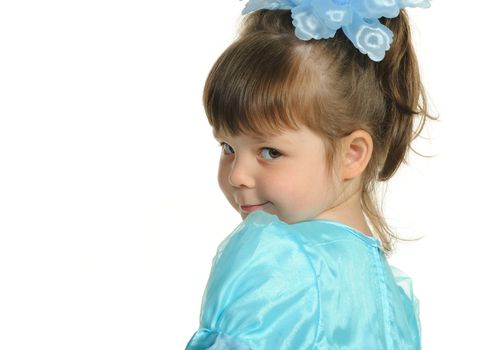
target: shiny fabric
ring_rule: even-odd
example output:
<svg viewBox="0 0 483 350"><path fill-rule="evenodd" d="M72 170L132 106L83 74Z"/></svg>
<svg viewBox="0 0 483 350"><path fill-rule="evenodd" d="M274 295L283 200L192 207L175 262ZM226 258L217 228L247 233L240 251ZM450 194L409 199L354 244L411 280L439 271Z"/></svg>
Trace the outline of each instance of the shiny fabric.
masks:
<svg viewBox="0 0 483 350"><path fill-rule="evenodd" d="M418 311L418 301L412 292L411 280L400 271L388 265L379 241L337 221L325 220L312 220L291 224L284 223L275 216L259 210L251 213L221 244L213 261L212 269L203 298L199 329L187 345L186 350L320 350L324 349L367 350L420 350L420 329Z"/></svg>

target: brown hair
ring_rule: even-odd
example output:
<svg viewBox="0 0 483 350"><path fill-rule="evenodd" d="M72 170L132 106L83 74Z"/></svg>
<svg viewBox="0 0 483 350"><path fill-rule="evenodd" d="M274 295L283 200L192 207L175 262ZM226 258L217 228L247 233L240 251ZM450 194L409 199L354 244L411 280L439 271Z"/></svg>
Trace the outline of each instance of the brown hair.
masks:
<svg viewBox="0 0 483 350"><path fill-rule="evenodd" d="M214 65L206 81L203 99L208 120L216 132L221 131L235 135L240 133L273 134L286 129L296 130L301 124L321 135L328 148L328 167L331 168L339 139L358 129L366 130L373 138L373 153L361 179L361 207L387 253L391 252L394 240L398 238L388 226L376 201L376 182L390 179L404 160L412 142L421 132L427 118L435 119L428 114L424 89L420 79L417 60L412 46L407 15L403 9L396 19L380 19L394 34L394 41L382 62L374 62L359 52L340 30L331 39L303 41L295 37L290 11L282 10L275 11L261 10L246 16L238 38L227 48ZM419 123L413 132L414 119L419 117Z"/></svg>

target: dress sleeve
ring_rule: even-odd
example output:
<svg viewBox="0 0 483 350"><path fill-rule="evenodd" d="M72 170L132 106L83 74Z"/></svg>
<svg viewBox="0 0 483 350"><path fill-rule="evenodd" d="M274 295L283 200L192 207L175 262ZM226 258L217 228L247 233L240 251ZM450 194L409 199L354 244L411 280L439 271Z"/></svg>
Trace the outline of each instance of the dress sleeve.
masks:
<svg viewBox="0 0 483 350"><path fill-rule="evenodd" d="M394 266L390 266L393 275L401 296L404 301L405 308L408 315L412 315L415 317L412 321L415 325L419 334L421 333L421 324L419 316L419 301L415 294L413 290L412 279L404 272Z"/></svg>
<svg viewBox="0 0 483 350"><path fill-rule="evenodd" d="M256 211L251 213L240 225L220 246L214 259L211 272L203 298L199 329L187 345L186 350L251 350L274 349L282 350L310 348L315 339L319 320L318 292L313 268L309 259L296 239L296 235L291 234L288 225L276 220L274 216L261 211Z"/></svg>

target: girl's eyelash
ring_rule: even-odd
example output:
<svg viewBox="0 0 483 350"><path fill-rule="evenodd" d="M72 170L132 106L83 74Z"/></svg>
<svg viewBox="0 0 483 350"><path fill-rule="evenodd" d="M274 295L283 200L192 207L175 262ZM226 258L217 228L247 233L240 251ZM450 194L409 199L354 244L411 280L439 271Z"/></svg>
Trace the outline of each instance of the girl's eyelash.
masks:
<svg viewBox="0 0 483 350"><path fill-rule="evenodd" d="M219 145L222 149L224 152L224 146L226 145L230 147L231 148L231 146L230 146L226 143L224 142L220 142Z"/></svg>
<svg viewBox="0 0 483 350"><path fill-rule="evenodd" d="M261 151L265 150L269 150L269 152L274 151L278 155L273 158L276 159L282 156L282 153L278 150L274 148L269 147L265 147L261 149L263 150Z"/></svg>
<svg viewBox="0 0 483 350"><path fill-rule="evenodd" d="M263 147L259 150L263 151L264 150L275 151L278 155L275 159L280 157L283 156L283 153L277 149L276 148L268 147ZM223 150L224 145L228 145L231 148L228 144L224 142L220 142L219 144L219 148L220 146Z"/></svg>

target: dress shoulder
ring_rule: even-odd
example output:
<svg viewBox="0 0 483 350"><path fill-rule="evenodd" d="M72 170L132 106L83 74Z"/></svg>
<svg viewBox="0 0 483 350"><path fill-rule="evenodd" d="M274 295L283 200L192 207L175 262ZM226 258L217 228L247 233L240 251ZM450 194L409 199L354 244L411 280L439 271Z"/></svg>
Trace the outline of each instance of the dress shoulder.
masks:
<svg viewBox="0 0 483 350"><path fill-rule="evenodd" d="M193 336L186 349L190 350L253 349L308 349L315 339L319 320L318 289L313 268L296 236L292 234L288 225L278 220L276 216L260 211L254 211L220 244L213 262L211 272L203 298L199 329Z"/></svg>
<svg viewBox="0 0 483 350"><path fill-rule="evenodd" d="M420 336L417 299L412 292L411 280L399 270L389 266L380 246L375 239L368 238L340 223L320 220L289 224L280 221L277 216L261 211L254 211L221 243L213 260L210 276L204 293L200 318L200 327L187 345L187 350L253 350L358 349L415 350L420 349Z"/></svg>

